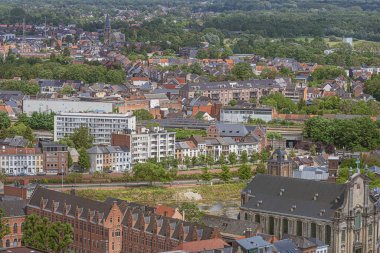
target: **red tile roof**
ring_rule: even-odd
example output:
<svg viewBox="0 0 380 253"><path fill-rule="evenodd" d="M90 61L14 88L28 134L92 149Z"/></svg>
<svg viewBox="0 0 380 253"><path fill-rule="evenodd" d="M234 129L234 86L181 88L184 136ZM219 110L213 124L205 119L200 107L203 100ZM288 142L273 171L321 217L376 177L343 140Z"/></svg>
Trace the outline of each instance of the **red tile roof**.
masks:
<svg viewBox="0 0 380 253"><path fill-rule="evenodd" d="M198 241L186 242L180 244L176 249L177 250L183 250L192 253L208 250L219 249L221 249L227 246L229 246L226 242L219 238L215 238L217 239L202 240Z"/></svg>

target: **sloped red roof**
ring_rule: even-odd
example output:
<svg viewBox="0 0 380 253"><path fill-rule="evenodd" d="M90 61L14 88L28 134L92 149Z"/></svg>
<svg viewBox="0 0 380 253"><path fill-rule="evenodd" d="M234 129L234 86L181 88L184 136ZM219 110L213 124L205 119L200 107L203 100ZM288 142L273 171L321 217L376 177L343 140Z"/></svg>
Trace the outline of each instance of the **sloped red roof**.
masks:
<svg viewBox="0 0 380 253"><path fill-rule="evenodd" d="M198 241L184 242L179 245L176 249L177 250L182 250L186 251L190 253L216 249L221 249L225 247L225 246L229 246L225 241L219 238L215 238L217 239L202 240Z"/></svg>

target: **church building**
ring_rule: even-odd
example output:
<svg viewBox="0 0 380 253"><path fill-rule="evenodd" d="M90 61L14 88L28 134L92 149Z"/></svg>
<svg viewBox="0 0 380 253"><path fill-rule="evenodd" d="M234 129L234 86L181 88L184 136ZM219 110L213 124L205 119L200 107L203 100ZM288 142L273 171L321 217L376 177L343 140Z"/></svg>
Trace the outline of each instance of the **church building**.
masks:
<svg viewBox="0 0 380 253"><path fill-rule="evenodd" d="M258 174L253 179L241 193L240 219L250 220L259 223L262 227L263 233L274 235L281 239L285 234L315 238L329 245L329 253L368 253L377 252L377 239L379 235L379 213L377 209L377 201L371 196L369 188L369 178L358 171L344 184L298 179L279 175L275 176ZM279 159L287 160L283 157Z"/></svg>

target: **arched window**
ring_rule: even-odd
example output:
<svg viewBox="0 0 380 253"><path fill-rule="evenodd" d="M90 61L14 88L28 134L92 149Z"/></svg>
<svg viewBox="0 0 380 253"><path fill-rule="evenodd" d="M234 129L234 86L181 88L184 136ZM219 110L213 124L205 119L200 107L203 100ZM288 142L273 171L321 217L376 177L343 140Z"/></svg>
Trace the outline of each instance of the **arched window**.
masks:
<svg viewBox="0 0 380 253"><path fill-rule="evenodd" d="M288 219L283 219L282 222L282 233L284 234L288 234L288 229L289 231L288 226L288 222L289 224Z"/></svg>
<svg viewBox="0 0 380 253"><path fill-rule="evenodd" d="M16 234L18 233L18 227L17 223L14 223L13 228L13 233Z"/></svg>
<svg viewBox="0 0 380 253"><path fill-rule="evenodd" d="M10 240L8 238L6 241L6 247L9 248L10 246Z"/></svg>
<svg viewBox="0 0 380 253"><path fill-rule="evenodd" d="M14 239L13 243L13 247L17 247L18 246L18 242L17 239Z"/></svg>
<svg viewBox="0 0 380 253"><path fill-rule="evenodd" d="M311 223L311 236L312 238L316 238L317 237L316 234L317 234L316 229L316 224L315 223Z"/></svg>
<svg viewBox="0 0 380 253"><path fill-rule="evenodd" d="M303 232L303 225L302 221L297 221L296 232L297 236L302 236Z"/></svg>
<svg viewBox="0 0 380 253"><path fill-rule="evenodd" d="M331 226L327 225L325 227L325 243L329 245L331 242Z"/></svg>
<svg viewBox="0 0 380 253"><path fill-rule="evenodd" d="M274 217L269 217L269 233L270 235L274 235Z"/></svg>
<svg viewBox="0 0 380 253"><path fill-rule="evenodd" d="M360 212L357 212L355 215L355 222L354 220L355 229L357 230L361 228L361 216Z"/></svg>
<svg viewBox="0 0 380 253"><path fill-rule="evenodd" d="M260 224L260 222L261 218L259 214L256 214L255 217L255 222Z"/></svg>

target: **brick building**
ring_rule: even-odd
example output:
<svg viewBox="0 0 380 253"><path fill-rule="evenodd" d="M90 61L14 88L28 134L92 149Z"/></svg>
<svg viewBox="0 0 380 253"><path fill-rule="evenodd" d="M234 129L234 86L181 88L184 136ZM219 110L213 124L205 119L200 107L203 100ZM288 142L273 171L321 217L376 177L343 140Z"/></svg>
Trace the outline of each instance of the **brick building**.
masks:
<svg viewBox="0 0 380 253"><path fill-rule="evenodd" d="M48 218L53 222L60 221L71 224L74 230L74 242L70 247L71 251L83 253L103 253L107 252L111 253L122 252L159 252L172 250L178 247L182 242L200 241L217 238L220 238L220 233L218 229L188 222L155 214L155 209L121 200L109 198L103 202L83 198L79 197L74 194L67 194L38 187L32 196L27 208L27 214L33 213Z"/></svg>
<svg viewBox="0 0 380 253"><path fill-rule="evenodd" d="M48 173L49 174L56 174L60 172L63 172L68 173L68 149L67 145L58 144L53 142L41 142L40 145L43 155L43 166L44 172Z"/></svg>
<svg viewBox="0 0 380 253"><path fill-rule="evenodd" d="M2 246L6 248L10 248L17 247L21 246L22 234L22 225L25 220L26 214L26 209L25 211L26 204L26 200L21 200L14 198L3 197L0 201L0 207L4 212L4 218L6 223L9 227L9 234L2 238Z"/></svg>
<svg viewBox="0 0 380 253"><path fill-rule="evenodd" d="M121 225L123 214L116 203L109 203L96 201L79 197L73 194L67 194L50 190L38 186L33 194L27 206L27 214L35 214L40 216L49 218L50 221L55 222L59 221L71 224L74 230L74 242L69 248L75 252L88 253L107 252L112 253L121 251L121 235L122 229Z"/></svg>

